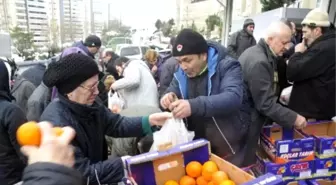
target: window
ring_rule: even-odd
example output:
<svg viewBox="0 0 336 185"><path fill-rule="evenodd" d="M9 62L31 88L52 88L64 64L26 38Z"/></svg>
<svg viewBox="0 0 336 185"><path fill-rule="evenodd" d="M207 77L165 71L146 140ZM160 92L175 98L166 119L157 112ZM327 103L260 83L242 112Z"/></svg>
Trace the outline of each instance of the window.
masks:
<svg viewBox="0 0 336 185"><path fill-rule="evenodd" d="M127 56L138 55L140 54L140 50L139 47L125 47L127 48L122 48L120 54L120 56Z"/></svg>

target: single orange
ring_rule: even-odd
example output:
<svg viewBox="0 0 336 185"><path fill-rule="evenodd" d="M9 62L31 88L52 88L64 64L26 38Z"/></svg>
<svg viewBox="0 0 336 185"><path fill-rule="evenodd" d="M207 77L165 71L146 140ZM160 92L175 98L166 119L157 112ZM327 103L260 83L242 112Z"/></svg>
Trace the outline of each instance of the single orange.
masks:
<svg viewBox="0 0 336 185"><path fill-rule="evenodd" d="M168 181L163 185L179 185L179 183L173 180L170 180Z"/></svg>
<svg viewBox="0 0 336 185"><path fill-rule="evenodd" d="M183 176L180 180L180 185L196 185L196 182L194 178L187 176Z"/></svg>
<svg viewBox="0 0 336 185"><path fill-rule="evenodd" d="M234 182L230 180L224 180L226 181L222 181L219 185L236 185L235 182Z"/></svg>
<svg viewBox="0 0 336 185"><path fill-rule="evenodd" d="M208 180L207 182L203 176L201 176L196 179L196 184L199 185L208 185Z"/></svg>
<svg viewBox="0 0 336 185"><path fill-rule="evenodd" d="M186 174L191 177L196 178L200 176L201 176L202 170L202 164L196 161L191 161L193 162L189 162L186 167Z"/></svg>
<svg viewBox="0 0 336 185"><path fill-rule="evenodd" d="M41 133L40 128L36 122L31 121L23 124L17 129L16 134L17 140L20 145L28 145L39 146L41 141Z"/></svg>
<svg viewBox="0 0 336 185"><path fill-rule="evenodd" d="M228 176L225 172L221 171L216 171L218 172L214 172L212 175L212 181L213 181L215 185L218 185L222 182L226 180L229 180Z"/></svg>
<svg viewBox="0 0 336 185"><path fill-rule="evenodd" d="M54 127L53 130L56 136L61 136L63 133L63 129L60 127Z"/></svg>
<svg viewBox="0 0 336 185"><path fill-rule="evenodd" d="M207 181L211 181L212 179L213 172L214 173L218 171L218 167L217 167L216 163L215 163L212 161L207 161L207 162L203 164L202 171L202 175Z"/></svg>

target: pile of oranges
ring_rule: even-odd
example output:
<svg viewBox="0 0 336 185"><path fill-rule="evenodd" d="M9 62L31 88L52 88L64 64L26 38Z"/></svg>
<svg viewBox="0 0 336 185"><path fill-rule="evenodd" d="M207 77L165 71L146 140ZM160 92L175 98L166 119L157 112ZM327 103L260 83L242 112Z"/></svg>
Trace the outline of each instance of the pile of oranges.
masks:
<svg viewBox="0 0 336 185"><path fill-rule="evenodd" d="M21 125L17 130L16 132L16 136L18 143L22 146L26 145L39 146L41 141L41 137L42 137L40 128L37 122L31 121ZM53 130L56 136L59 136L63 134L63 129L60 127L53 127Z"/></svg>
<svg viewBox="0 0 336 185"><path fill-rule="evenodd" d="M172 180L167 181L164 185L235 185L235 183L229 179L228 175L224 172L219 170L218 167L215 162L211 161L206 161L203 165L200 163L196 161L191 161L193 162L188 163L186 167L186 175L181 178L179 182Z"/></svg>

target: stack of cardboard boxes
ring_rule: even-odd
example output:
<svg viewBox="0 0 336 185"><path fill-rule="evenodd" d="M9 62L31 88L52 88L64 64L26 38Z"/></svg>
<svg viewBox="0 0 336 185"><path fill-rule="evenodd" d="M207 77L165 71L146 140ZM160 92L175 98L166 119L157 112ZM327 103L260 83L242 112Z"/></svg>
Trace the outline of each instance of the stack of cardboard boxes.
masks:
<svg viewBox="0 0 336 185"><path fill-rule="evenodd" d="M310 183L315 179L320 179L314 182L319 183L323 182L322 180L331 182L335 180L336 172L336 123L331 121L323 121L321 122L311 122L304 130L287 130L277 125L265 126L261 135L260 144L260 148L257 154L257 169L261 174L270 173L280 175L285 183L294 184L301 183Z"/></svg>

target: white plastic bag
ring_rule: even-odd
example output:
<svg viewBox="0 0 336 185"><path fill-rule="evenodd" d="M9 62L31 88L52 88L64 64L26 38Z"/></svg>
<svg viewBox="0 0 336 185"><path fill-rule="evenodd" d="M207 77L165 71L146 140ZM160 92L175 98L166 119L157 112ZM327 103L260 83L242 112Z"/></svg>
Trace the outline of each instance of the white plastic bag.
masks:
<svg viewBox="0 0 336 185"><path fill-rule="evenodd" d="M195 133L187 130L187 129L183 121L184 120L172 118L167 120L165 124L162 126L161 130L153 133L153 139L154 141L150 151L156 151L161 150L168 149L177 145L180 144L186 143L193 140Z"/></svg>
<svg viewBox="0 0 336 185"><path fill-rule="evenodd" d="M284 89L283 90L280 96L280 102L285 105L288 105L290 98L290 97L292 90L293 86L290 86Z"/></svg>
<svg viewBox="0 0 336 185"><path fill-rule="evenodd" d="M119 112L124 108L125 102L122 98L118 92L116 92L113 94L112 95L111 90L108 94L108 108L111 110L117 110L117 112Z"/></svg>

